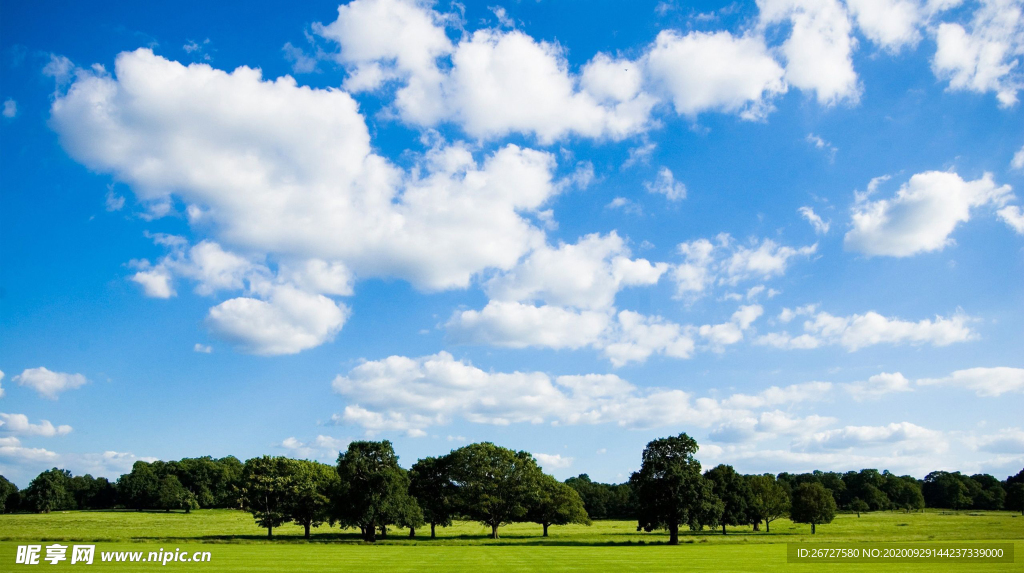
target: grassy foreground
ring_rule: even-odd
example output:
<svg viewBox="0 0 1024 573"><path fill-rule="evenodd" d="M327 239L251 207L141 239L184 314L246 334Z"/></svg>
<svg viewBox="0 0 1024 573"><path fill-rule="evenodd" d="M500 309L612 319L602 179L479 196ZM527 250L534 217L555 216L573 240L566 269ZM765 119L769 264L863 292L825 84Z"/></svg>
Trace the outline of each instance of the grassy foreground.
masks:
<svg viewBox="0 0 1024 573"><path fill-rule="evenodd" d="M95 542L98 551L154 551L163 550L211 551L210 563L99 563L99 554L91 568L131 571L162 569L216 571L314 571L347 567L364 571L476 571L484 569L510 571L572 571L635 570L782 571L822 570L823 566L786 563L786 542L800 541L827 543L874 541L900 542L983 541L1014 541L1016 558L1015 564L951 563L893 564L844 564L825 567L847 571L1024 571L1024 517L1008 512L928 512L911 514L882 512L857 515L842 514L811 537L809 527L784 520L773 521L770 533L751 531L750 527L730 528L724 537L720 531L685 532L678 547L667 546L667 533L636 533L634 522L600 521L591 526L552 527L548 538L542 538L540 525L517 524L500 528L501 540L488 540L485 526L465 522L438 530L438 540L429 540L429 528L417 532L416 539L407 538L408 530L395 530L373 547L361 542L355 532L325 527L315 530L311 542L303 540L301 528L290 525L275 530L275 539L269 542L248 513L226 510L203 510L189 514L109 511L0 515L0 570L15 570L15 551L18 544L58 542ZM43 561L46 570L76 570L81 566L64 563L55 567Z"/></svg>

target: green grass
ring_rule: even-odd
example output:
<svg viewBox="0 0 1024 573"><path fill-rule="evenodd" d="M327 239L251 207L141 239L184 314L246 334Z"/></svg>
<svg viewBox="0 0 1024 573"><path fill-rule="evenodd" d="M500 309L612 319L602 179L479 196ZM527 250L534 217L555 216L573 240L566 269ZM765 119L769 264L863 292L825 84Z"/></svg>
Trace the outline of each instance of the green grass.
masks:
<svg viewBox="0 0 1024 573"><path fill-rule="evenodd" d="M96 564L92 567L139 571L163 568L211 571L267 571L345 569L402 571L555 570L566 571L643 570L784 571L822 570L822 565L787 564L785 543L796 541L827 543L878 541L891 542L1014 541L1017 558L1014 564L937 563L888 565L883 570L930 571L1024 571L1024 517L1008 512L979 512L869 513L859 517L842 513L832 524L820 526L813 537L808 526L781 520L772 523L771 533L751 531L750 527L730 528L724 537L720 531L683 532L680 547L667 546L666 532L637 533L633 521L598 521L592 526L551 527L549 538L542 538L540 525L516 524L500 528L501 540L487 539L488 528L464 521L448 528L438 528L438 540L429 540L429 527L419 531L416 539L407 538L408 530L396 530L374 546L362 543L355 532L326 527L316 528L311 542L304 541L300 527L289 525L276 529L274 541L266 540L266 531L255 526L250 514L228 510L204 510L189 514L110 511L0 515L0 571L13 569L15 546L31 542L96 542L98 552L116 550L153 551L178 548L212 552L213 562L198 564ZM842 571L883 571L874 564L843 564ZM44 562L46 569L61 570Z"/></svg>

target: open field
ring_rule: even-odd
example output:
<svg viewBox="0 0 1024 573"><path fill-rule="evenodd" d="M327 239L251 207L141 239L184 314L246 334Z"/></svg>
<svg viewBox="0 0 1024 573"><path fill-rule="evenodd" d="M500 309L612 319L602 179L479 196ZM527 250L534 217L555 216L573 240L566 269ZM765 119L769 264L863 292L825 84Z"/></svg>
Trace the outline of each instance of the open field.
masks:
<svg viewBox="0 0 1024 573"><path fill-rule="evenodd" d="M488 539L483 525L463 522L449 528L439 528L437 540L429 540L429 528L419 531L416 539L408 539L407 531L397 530L373 546L362 543L354 532L325 527L316 530L310 543L302 539L301 528L290 525L275 530L275 540L267 541L264 530L256 527L248 513L226 510L202 510L190 514L107 511L0 515L0 570L8 570L18 544L62 541L95 541L98 551L156 551L160 548L211 551L211 563L170 563L163 567L175 569L199 568L205 571L262 571L344 569L403 571L412 570L642 570L785 571L821 570L822 566L786 564L786 542L807 541L827 543L874 541L900 542L921 541L1014 541L1017 558L1014 564L931 563L888 565L885 570L930 571L1024 571L1024 517L1008 512L977 512L871 513L861 516L842 514L811 537L809 527L783 520L772 523L771 533L753 532L749 527L729 528L729 535L711 531L682 533L680 547L663 546L668 536L663 532L638 533L631 521L600 521L591 526L552 527L548 538L540 537L540 525L520 524L503 527L498 541ZM156 564L96 563L92 566L126 571L152 569ZM842 564L842 571L881 571L875 564Z"/></svg>

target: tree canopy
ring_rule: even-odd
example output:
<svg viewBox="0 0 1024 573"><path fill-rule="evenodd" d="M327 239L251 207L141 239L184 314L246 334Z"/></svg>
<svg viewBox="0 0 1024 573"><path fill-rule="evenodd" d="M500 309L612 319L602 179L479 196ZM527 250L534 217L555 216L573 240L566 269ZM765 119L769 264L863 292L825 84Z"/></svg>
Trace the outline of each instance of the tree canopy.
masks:
<svg viewBox="0 0 1024 573"><path fill-rule="evenodd" d="M812 527L812 534L816 532L816 525L831 523L835 516L837 511L835 500L830 491L819 483L811 482L799 485L793 492L790 514L791 520L796 523L809 523Z"/></svg>
<svg viewBox="0 0 1024 573"><path fill-rule="evenodd" d="M511 450L486 442L469 445L453 451L450 455L453 482L457 488L459 513L491 527L491 538L498 539L498 529L501 525L523 520L526 515L537 493L541 471L533 457L528 452Z"/></svg>

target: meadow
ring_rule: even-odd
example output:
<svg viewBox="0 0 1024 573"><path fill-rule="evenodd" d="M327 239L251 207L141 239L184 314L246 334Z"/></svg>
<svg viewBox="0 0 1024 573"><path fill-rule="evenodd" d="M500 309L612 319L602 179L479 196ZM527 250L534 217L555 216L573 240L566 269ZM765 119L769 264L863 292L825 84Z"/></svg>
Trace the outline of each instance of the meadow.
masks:
<svg viewBox="0 0 1024 573"><path fill-rule="evenodd" d="M301 527L290 525L275 529L274 540L267 540L266 531L257 527L248 513L230 510L200 510L191 512L76 511L45 514L0 515L0 570L14 570L16 546L25 543L96 542L97 551L151 551L164 550L211 551L210 563L99 563L98 554L93 567L124 571L162 569L216 571L314 571L330 569L350 569L362 571L530 571L660 571L664 570L731 571L821 571L822 565L789 564L786 560L786 542L803 541L821 543L867 542L1013 541L1017 558L1014 564L958 563L880 564L864 563L826 566L844 571L1024 571L1024 517L1010 512L882 512L838 515L833 523L820 526L812 537L809 526L781 519L771 523L771 532L752 531L750 527L731 527L725 536L720 531L682 532L680 546L668 546L666 532L637 532L634 521L598 521L591 525L552 526L548 538L542 537L540 525L524 523L501 527L499 540L487 539L488 528L468 521L437 530L438 539L429 540L429 526L410 539L407 530L395 530L372 546L361 541L357 532L324 526L314 530L311 541L303 540ZM66 562L54 567L45 562L46 571L79 568Z"/></svg>

